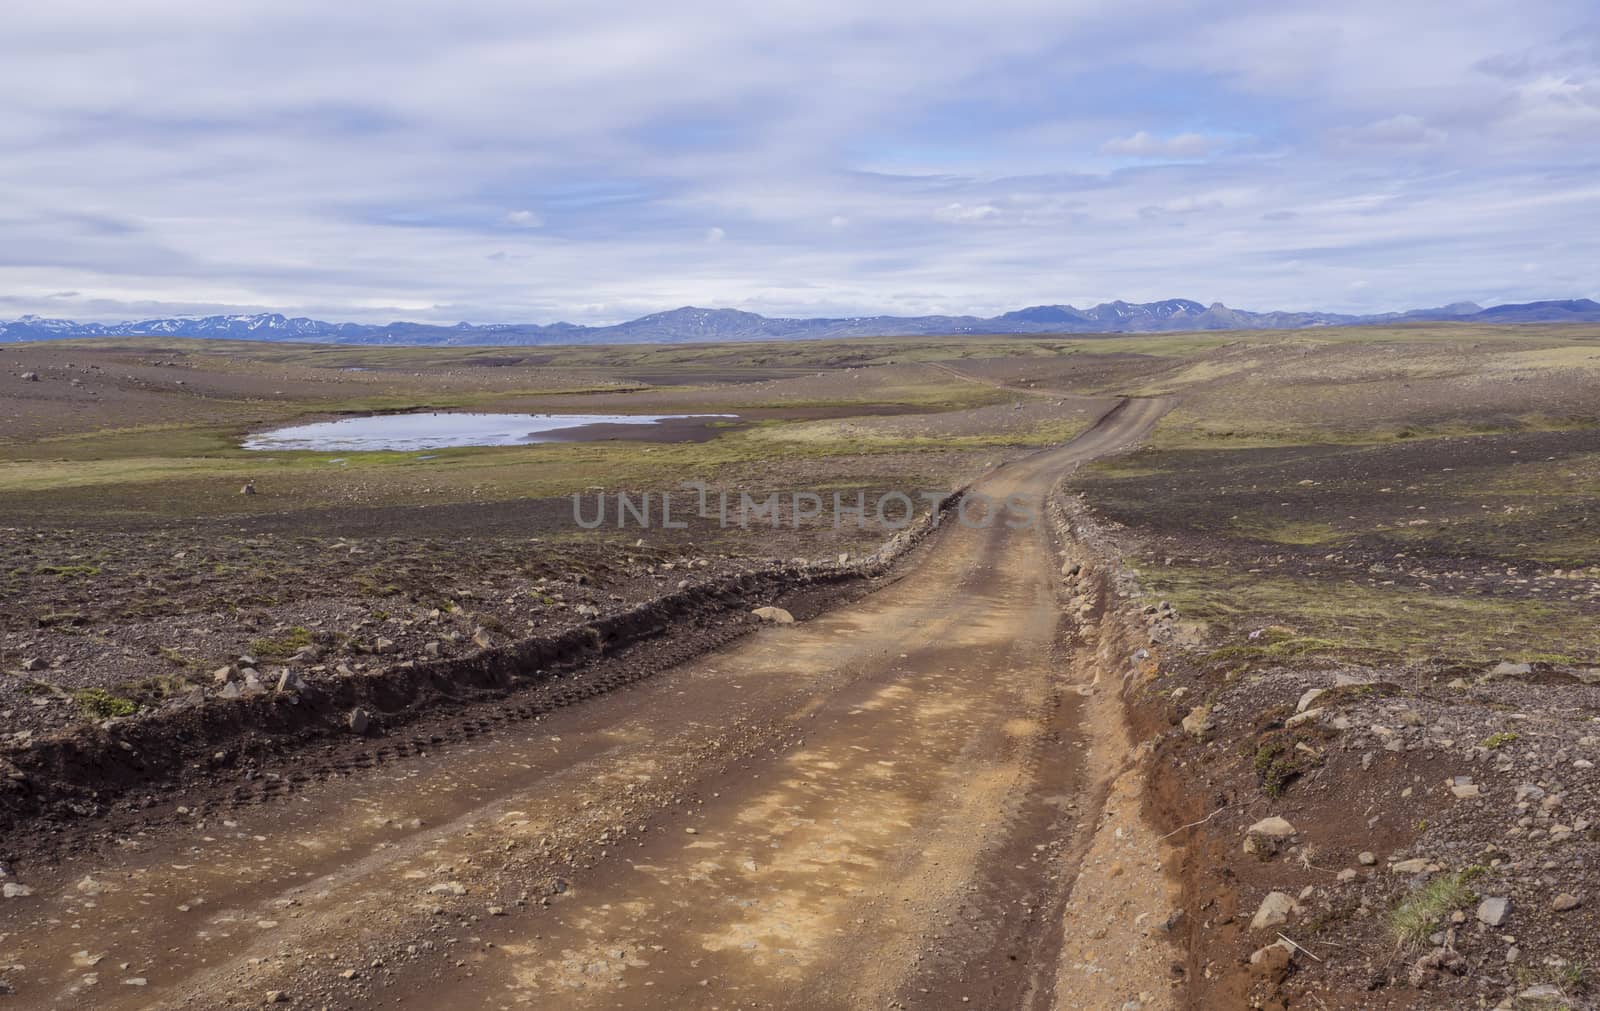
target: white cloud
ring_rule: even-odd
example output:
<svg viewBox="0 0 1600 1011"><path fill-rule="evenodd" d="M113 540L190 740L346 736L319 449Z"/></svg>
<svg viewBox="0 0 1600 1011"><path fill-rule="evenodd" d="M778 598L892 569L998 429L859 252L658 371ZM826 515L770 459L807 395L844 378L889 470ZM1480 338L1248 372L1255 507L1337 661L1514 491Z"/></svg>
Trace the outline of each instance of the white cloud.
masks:
<svg viewBox="0 0 1600 1011"><path fill-rule="evenodd" d="M704 238L707 243L713 244L722 242L726 238L726 233L724 229L720 227L711 227L705 231Z"/></svg>
<svg viewBox="0 0 1600 1011"><path fill-rule="evenodd" d="M1145 158L1197 158L1206 156L1221 148L1221 140L1190 132L1183 133L1167 138L1159 138L1141 129L1129 136L1108 141L1101 146L1101 152L1105 154Z"/></svg>
<svg viewBox="0 0 1600 1011"><path fill-rule="evenodd" d="M933 215L940 221L959 223L979 222L992 219L1000 215L1000 209L992 204L986 203L972 205L959 202L952 202L936 209Z"/></svg>
<svg viewBox="0 0 1600 1011"><path fill-rule="evenodd" d="M602 321L675 305L723 302L765 312L988 311L1044 301L1184 296L1256 307L1385 308L1474 297L1547 295L1533 281L1576 276L1574 295L1594 295L1600 194L1592 181L1600 55L1583 42L1584 8L1561 0L1464 0L1454 8L1347 0L1323 8L1213 2L996 0L979 8L952 0L747 4L701 0L670 8L628 0L549 5L535 21L513 0L399 0L383 14L310 0L59 1L8 10L6 59L0 62L0 308L105 319L248 306L336 318ZM1540 262L1539 279L1505 266Z"/></svg>
<svg viewBox="0 0 1600 1011"><path fill-rule="evenodd" d="M1339 144L1354 146L1389 147L1421 147L1441 144L1448 138L1445 130L1430 126L1419 117L1409 114L1398 114L1357 127L1339 127L1330 132Z"/></svg>

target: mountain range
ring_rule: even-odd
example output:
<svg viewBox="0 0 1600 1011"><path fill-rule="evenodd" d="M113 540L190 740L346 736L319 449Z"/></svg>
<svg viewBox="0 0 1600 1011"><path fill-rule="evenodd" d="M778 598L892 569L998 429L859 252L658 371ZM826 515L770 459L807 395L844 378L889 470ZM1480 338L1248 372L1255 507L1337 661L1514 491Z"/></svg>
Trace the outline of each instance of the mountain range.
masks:
<svg viewBox="0 0 1600 1011"><path fill-rule="evenodd" d="M1368 325L1426 321L1510 323L1539 322L1600 322L1600 303L1590 299L1552 300L1482 307L1470 301L1406 312L1369 315L1279 311L1253 312L1181 298L1147 303L1109 302L1082 309L1069 305L1038 305L987 318L972 316L773 318L739 310L684 307L613 325L586 326L562 322L551 324L432 324L405 322L382 324L336 323L272 313L140 320L113 324L83 323L28 315L8 323L0 322L0 344L62 338L142 336L405 345L503 345L661 343L805 339L865 336L932 336L978 334L1086 334L1213 330L1290 329L1336 325Z"/></svg>

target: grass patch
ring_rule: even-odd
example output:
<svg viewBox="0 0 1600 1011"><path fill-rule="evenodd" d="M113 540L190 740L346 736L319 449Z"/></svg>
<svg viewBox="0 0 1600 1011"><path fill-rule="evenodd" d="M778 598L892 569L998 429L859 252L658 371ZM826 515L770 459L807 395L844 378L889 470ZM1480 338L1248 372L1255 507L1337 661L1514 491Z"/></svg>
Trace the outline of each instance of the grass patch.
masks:
<svg viewBox="0 0 1600 1011"><path fill-rule="evenodd" d="M1336 652L1342 647L1340 643L1329 639L1299 636L1276 630L1267 630L1260 638L1215 649L1204 656L1201 661L1208 666L1230 666L1241 669L1266 663L1275 663L1310 655Z"/></svg>
<svg viewBox="0 0 1600 1011"><path fill-rule="evenodd" d="M1286 655L1333 653L1376 661L1453 656L1465 662L1491 662L1506 656L1525 655L1535 643L1562 642L1569 660L1591 663L1600 658L1592 617L1580 605L1569 601L1504 597L1398 587L1366 586L1352 582L1288 574L1242 573L1235 570L1176 565L1143 567L1138 574L1147 591L1170 600L1183 616L1233 631L1280 624L1300 630L1299 642L1286 641L1280 648ZM1233 643L1218 660L1271 656L1257 643Z"/></svg>
<svg viewBox="0 0 1600 1011"><path fill-rule="evenodd" d="M251 641L249 649L252 656L262 656L272 658L281 658L291 656L303 648L312 644L313 640L312 635L308 629L297 626L284 635L273 637L263 637Z"/></svg>
<svg viewBox="0 0 1600 1011"><path fill-rule="evenodd" d="M1397 944L1403 947L1413 947L1419 945L1431 935L1449 913L1471 903L1477 897L1470 884L1482 871L1474 866L1453 874L1440 876L1432 879L1397 905L1389 914L1389 929Z"/></svg>
<svg viewBox="0 0 1600 1011"><path fill-rule="evenodd" d="M54 575L64 579L76 577L86 578L99 574L100 570L97 566L79 564L81 565L40 565L33 571L37 575Z"/></svg>
<svg viewBox="0 0 1600 1011"><path fill-rule="evenodd" d="M1490 750L1496 750L1519 739L1519 734L1509 731L1502 731L1489 735L1480 742L1480 746Z"/></svg>
<svg viewBox="0 0 1600 1011"><path fill-rule="evenodd" d="M138 706L134 701L112 694L101 688L88 688L73 692L72 697L79 706L85 717L94 720L101 720L128 716L137 711Z"/></svg>
<svg viewBox="0 0 1600 1011"><path fill-rule="evenodd" d="M1319 758L1296 749L1297 739L1291 734L1275 733L1267 736L1258 746L1253 759L1253 766L1261 789L1269 798L1280 798L1290 785L1303 774L1319 766L1322 762Z"/></svg>

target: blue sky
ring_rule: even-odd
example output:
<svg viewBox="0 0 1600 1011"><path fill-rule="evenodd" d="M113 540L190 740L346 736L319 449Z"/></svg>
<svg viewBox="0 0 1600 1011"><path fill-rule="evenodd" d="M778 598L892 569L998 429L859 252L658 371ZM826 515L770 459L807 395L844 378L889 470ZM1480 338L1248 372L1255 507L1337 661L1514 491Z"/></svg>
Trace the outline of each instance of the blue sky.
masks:
<svg viewBox="0 0 1600 1011"><path fill-rule="evenodd" d="M1249 308L1379 311L1470 299L1487 302L1600 295L1600 15L1588 2L1228 3L1045 0L711 3L392 2L382 5L243 0L55 0L8 11L0 94L0 318L29 313L86 320L269 310L334 319L610 322L685 304L729 306L776 315L995 313L1030 304L1185 297Z"/></svg>

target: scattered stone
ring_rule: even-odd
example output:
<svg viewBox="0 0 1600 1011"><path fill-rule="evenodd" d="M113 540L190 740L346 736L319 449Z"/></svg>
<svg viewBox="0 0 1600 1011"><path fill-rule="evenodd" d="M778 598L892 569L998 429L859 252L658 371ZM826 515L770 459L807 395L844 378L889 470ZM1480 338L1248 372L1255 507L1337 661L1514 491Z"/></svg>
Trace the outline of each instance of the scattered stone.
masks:
<svg viewBox="0 0 1600 1011"><path fill-rule="evenodd" d="M1418 959L1413 965L1409 974L1412 986L1421 990L1447 972L1458 976L1465 975L1469 967L1464 957L1442 946Z"/></svg>
<svg viewBox="0 0 1600 1011"><path fill-rule="evenodd" d="M1320 708L1312 708L1296 714L1285 721L1285 727L1291 728L1315 721L1323 714L1324 710Z"/></svg>
<svg viewBox="0 0 1600 1011"><path fill-rule="evenodd" d="M1364 866L1374 866L1377 862L1377 857L1372 851L1362 851L1357 858L1358 862Z"/></svg>
<svg viewBox="0 0 1600 1011"><path fill-rule="evenodd" d="M276 990L266 992L264 1003L269 1004L288 1003L288 996L284 991Z"/></svg>
<svg viewBox="0 0 1600 1011"><path fill-rule="evenodd" d="M1504 922L1508 914L1510 906L1510 898L1500 897L1488 897L1481 901L1476 912L1476 916L1479 921L1491 927L1498 927Z"/></svg>
<svg viewBox="0 0 1600 1011"><path fill-rule="evenodd" d="M84 895L96 896L112 889L104 883L96 880L91 875L87 875L76 883L76 890Z"/></svg>
<svg viewBox="0 0 1600 1011"><path fill-rule="evenodd" d="M1535 985L1519 992L1515 997L1518 1002L1531 1002L1557 1004L1563 1004L1567 999L1565 993L1559 988L1552 984L1545 983ZM1499 1006L1508 1008L1516 1006L1508 1002Z"/></svg>
<svg viewBox="0 0 1600 1011"><path fill-rule="evenodd" d="M426 894L439 895L463 896L468 894L467 889L460 882L451 881L433 885L426 890Z"/></svg>
<svg viewBox="0 0 1600 1011"><path fill-rule="evenodd" d="M347 725L351 732L358 735L365 735L371 727L371 717L363 708L354 708L347 717Z"/></svg>
<svg viewBox="0 0 1600 1011"><path fill-rule="evenodd" d="M790 612L782 608L771 606L767 606L754 609L751 613L755 618L764 623L781 624L794 624L795 620Z"/></svg>
<svg viewBox="0 0 1600 1011"><path fill-rule="evenodd" d="M1531 673L1532 669L1531 665L1527 663L1515 663L1503 660L1488 671L1488 677L1524 676Z"/></svg>
<svg viewBox="0 0 1600 1011"><path fill-rule="evenodd" d="M1582 903L1581 899L1569 893L1562 893L1555 898L1552 903L1552 910L1559 912L1565 912L1578 908Z"/></svg>
<svg viewBox="0 0 1600 1011"><path fill-rule="evenodd" d="M372 651L375 654L383 655L391 653L395 651L396 645L392 639L379 637L373 644Z"/></svg>
<svg viewBox="0 0 1600 1011"><path fill-rule="evenodd" d="M43 659L35 657L30 658L25 658L22 662L22 669L27 672L36 672L45 670L48 664Z"/></svg>
<svg viewBox="0 0 1600 1011"><path fill-rule="evenodd" d="M1258 821L1246 830L1246 837L1243 848L1245 852L1253 854L1262 859L1268 859L1277 853L1286 841L1296 833L1293 825L1281 817L1274 816Z"/></svg>
<svg viewBox="0 0 1600 1011"><path fill-rule="evenodd" d="M1390 870L1395 873L1404 874L1415 874L1427 872L1430 866L1429 861L1421 857L1392 863Z"/></svg>
<svg viewBox="0 0 1600 1011"><path fill-rule="evenodd" d="M1281 925L1287 922L1291 914L1297 911L1298 907L1293 897L1285 892L1274 891L1268 894L1263 900L1251 921L1251 928L1257 930Z"/></svg>
<svg viewBox="0 0 1600 1011"><path fill-rule="evenodd" d="M1320 697L1326 693L1326 689L1318 688L1313 688L1302 694L1297 704L1296 713L1304 713Z"/></svg>
<svg viewBox="0 0 1600 1011"><path fill-rule="evenodd" d="M8 881L0 885L0 895L7 899L29 897L32 893L32 888L26 885Z"/></svg>
<svg viewBox="0 0 1600 1011"><path fill-rule="evenodd" d="M1190 712L1182 721L1182 729L1189 735L1201 740L1212 728L1209 706L1202 705L1193 708Z"/></svg>
<svg viewBox="0 0 1600 1011"><path fill-rule="evenodd" d="M493 641L489 633L481 625L474 630L472 636L472 640L475 645L482 649L487 649L492 647Z"/></svg>

